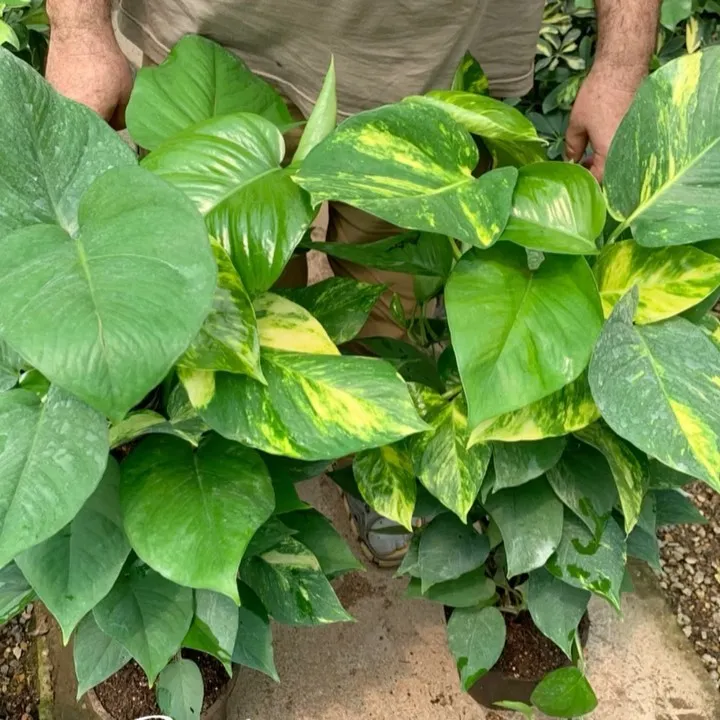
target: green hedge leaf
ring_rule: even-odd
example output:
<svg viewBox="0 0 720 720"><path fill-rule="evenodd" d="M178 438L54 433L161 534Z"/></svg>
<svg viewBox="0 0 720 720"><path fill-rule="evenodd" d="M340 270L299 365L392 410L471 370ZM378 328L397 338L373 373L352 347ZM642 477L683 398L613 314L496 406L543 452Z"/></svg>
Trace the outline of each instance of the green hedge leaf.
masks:
<svg viewBox="0 0 720 720"><path fill-rule="evenodd" d="M238 601L236 578L238 567L251 537L273 512L274 496L269 474L257 452L213 434L204 439L196 451L188 444L177 438L161 436L146 439L127 457L122 466L121 500L125 529L133 548L143 560L165 577L179 584L200 589L214 590Z"/></svg>
<svg viewBox="0 0 720 720"><path fill-rule="evenodd" d="M203 679L199 668L193 661L185 659L177 659L168 665L159 675L156 693L157 701L160 710L176 720L200 720L204 695L204 688Z"/></svg>
<svg viewBox="0 0 720 720"><path fill-rule="evenodd" d="M248 559L241 568L241 578L257 594L272 617L278 622L290 625L318 625L336 622L352 621L352 617L344 610L323 572L317 559L309 549L292 538L286 538L277 547L262 554Z"/></svg>
<svg viewBox="0 0 720 720"><path fill-rule="evenodd" d="M606 213L604 198L597 182L589 171L579 165L554 162L541 162L520 168L518 183L515 189L511 215L501 239L519 244L527 248L546 252L589 255L598 253L596 240L601 234L605 223Z"/></svg>
<svg viewBox="0 0 720 720"><path fill-rule="evenodd" d="M119 505L119 493L120 473L116 462L111 457L104 476L97 488L70 523L52 537L18 555L16 562L43 602L59 623L66 645L72 632L84 616L112 589L130 552L130 548L123 529Z"/></svg>
<svg viewBox="0 0 720 720"><path fill-rule="evenodd" d="M530 702L541 711L553 717L566 718L574 718L591 712L597 707L597 698L588 681L579 669L575 667L566 667L552 672L543 679L533 691Z"/></svg>
<svg viewBox="0 0 720 720"><path fill-rule="evenodd" d="M291 169L281 167L285 150L283 138L279 129L266 119L249 113L240 113L215 118L191 127L166 141L143 160L143 166L179 188L193 201L204 217L210 235L227 251L248 293L252 296L269 289L279 277L314 216L307 194L291 180Z"/></svg>
<svg viewBox="0 0 720 720"><path fill-rule="evenodd" d="M0 334L36 368L51 380L117 421L163 379L179 355L195 337L211 307L217 273L201 218L183 195L152 174L138 168L112 169L97 180L83 196L73 237L60 227L39 224L7 235L0 246L0 302L4 310L0 325Z"/></svg>
<svg viewBox="0 0 720 720"><path fill-rule="evenodd" d="M232 658L233 663L238 663L262 672L278 683L279 679L274 661L271 629L267 613L261 601L249 587L243 583L239 583L239 591L241 599L241 606L238 610L238 631L235 642Z"/></svg>
<svg viewBox="0 0 720 720"><path fill-rule="evenodd" d="M495 475L494 491L521 485L542 475L557 464L564 451L566 442L564 437L528 442L523 441L508 443L496 442L492 444Z"/></svg>
<svg viewBox="0 0 720 720"><path fill-rule="evenodd" d="M481 567L455 579L432 585L426 592L422 593L422 581L418 578L411 578L406 593L407 597L421 598L440 603L449 607L474 607L492 603L496 597L496 584L489 578L485 576L485 567Z"/></svg>
<svg viewBox="0 0 720 720"><path fill-rule="evenodd" d="M507 577L514 577L543 566L559 545L563 530L563 506L553 492L545 478L542 477L517 487L504 490L491 494L484 503L485 508L498 526L504 543L507 560Z"/></svg>
<svg viewBox="0 0 720 720"><path fill-rule="evenodd" d="M586 611L591 595L588 591L571 586L556 578L543 567L530 573L527 592L528 609L537 628L550 639L572 660L572 652L579 623Z"/></svg>
<svg viewBox="0 0 720 720"><path fill-rule="evenodd" d="M36 598L35 592L15 563L11 562L0 569L0 625L4 624L13 617L23 611L26 606Z"/></svg>
<svg viewBox="0 0 720 720"><path fill-rule="evenodd" d="M604 246L593 271L597 279L605 315L609 316L616 303L634 286L638 286L639 300L635 320L639 324L651 323L677 315L699 303L720 285L720 260L694 247L680 246L652 249L644 248L631 240Z"/></svg>
<svg viewBox="0 0 720 720"><path fill-rule="evenodd" d="M308 155L294 179L312 195L314 205L326 200L341 201L405 228L448 235L480 247L490 247L503 230L510 212L512 193L517 177L516 169L504 168L475 178L471 175L478 161L478 152L470 134L444 111L424 103L402 102L361 113L350 118Z"/></svg>
<svg viewBox="0 0 720 720"><path fill-rule="evenodd" d="M602 310L594 278L585 258L559 255L548 256L536 272L528 270L526 250L510 244L504 244L483 252L476 250L466 253L456 266L446 288L447 314L459 369L468 400L470 424L473 429L482 421L526 406L560 389L577 378L586 367L602 324Z"/></svg>
<svg viewBox="0 0 720 720"><path fill-rule="evenodd" d="M434 518L420 536L419 551L419 570L423 594L435 585L456 579L482 566L488 556L490 547L487 536L478 533L473 526L465 524L452 514L446 512Z"/></svg>
<svg viewBox="0 0 720 720"><path fill-rule="evenodd" d="M463 690L467 691L494 666L501 654L505 644L506 630L505 621L500 611L495 607L461 608L455 610L449 620L447 628L448 642L459 672Z"/></svg>
<svg viewBox="0 0 720 720"><path fill-rule="evenodd" d="M195 612L191 626L183 641L183 646L213 655L224 665L228 675L232 675L232 668L231 663L235 641L238 631L238 608L233 600L222 594L205 590L195 590Z"/></svg>
<svg viewBox="0 0 720 720"><path fill-rule="evenodd" d="M0 424L4 433L0 447L0 567L4 566L19 553L53 536L69 523L94 491L101 479L107 463L108 445L107 424L101 415L54 385L43 403L34 393L19 389L0 394Z"/></svg>
<svg viewBox="0 0 720 720"><path fill-rule="evenodd" d="M604 329L595 349L589 375L594 398L607 422L618 434L649 455L679 471L704 480L720 490L720 352L699 327L682 318L674 318L656 324L638 327L632 324L636 303L636 290L619 302ZM643 407L642 420L636 411Z"/></svg>
<svg viewBox="0 0 720 720"><path fill-rule="evenodd" d="M205 406L198 408L201 416L211 427L224 436L267 452L307 460L334 458L399 440L408 435L428 429L416 414L406 387L390 364L374 358L315 355L265 350L261 365L268 384L267 388L247 377L222 373L216 374L214 393Z"/></svg>
<svg viewBox="0 0 720 720"><path fill-rule="evenodd" d="M100 629L127 649L144 670L152 687L158 674L179 649L192 621L193 613L193 594L191 589L179 586L146 567L134 567L122 575L110 593L93 610L94 618Z"/></svg>
<svg viewBox="0 0 720 720"><path fill-rule="evenodd" d="M292 122L287 106L280 95L270 86L250 71L244 63L223 47L203 37L186 34L174 47L164 62L160 66L143 68L138 73L126 116L129 131L136 143L145 149L153 150L162 142L193 125L211 118L241 111L257 114L282 127Z"/></svg>
<svg viewBox="0 0 720 720"><path fill-rule="evenodd" d="M720 168L720 97L715 88L720 70L720 48L712 47L668 63L652 74L640 88L630 109L620 125L612 143L606 163L604 184L610 210L621 223L618 232L629 225L638 244L651 247L692 243L717 237L720 188L707 180Z"/></svg>

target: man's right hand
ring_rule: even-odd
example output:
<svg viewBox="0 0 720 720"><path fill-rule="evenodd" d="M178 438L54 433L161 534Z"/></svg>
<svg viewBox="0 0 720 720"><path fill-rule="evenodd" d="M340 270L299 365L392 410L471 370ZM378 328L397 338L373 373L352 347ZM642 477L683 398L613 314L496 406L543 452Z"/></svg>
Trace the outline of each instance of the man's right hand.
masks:
<svg viewBox="0 0 720 720"><path fill-rule="evenodd" d="M96 29L79 28L75 29L61 28L53 29L49 46L46 69L46 79L59 93L92 109L117 129L125 128L125 111L132 87L133 79L130 67L118 44L111 27Z"/></svg>

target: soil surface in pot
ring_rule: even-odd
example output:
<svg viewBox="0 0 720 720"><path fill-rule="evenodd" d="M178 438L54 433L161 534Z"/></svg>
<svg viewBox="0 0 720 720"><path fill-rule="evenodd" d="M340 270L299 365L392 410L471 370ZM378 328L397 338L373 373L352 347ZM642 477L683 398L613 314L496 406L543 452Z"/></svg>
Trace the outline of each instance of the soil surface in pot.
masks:
<svg viewBox="0 0 720 720"><path fill-rule="evenodd" d="M38 706L39 698L34 684L36 665L36 649L34 639L31 634L33 625L32 604L23 612L0 627L0 718L7 718L11 720L35 720L38 716Z"/></svg>
<svg viewBox="0 0 720 720"><path fill-rule="evenodd" d="M96 695L108 713L117 720L133 720L137 718L160 713L155 698L155 688L149 688L145 674L138 664L132 661L119 672L95 688ZM203 706L204 713L218 698L230 679L221 663L205 654L183 649L182 656L192 660L199 666L203 678L205 691Z"/></svg>
<svg viewBox="0 0 720 720"><path fill-rule="evenodd" d="M515 679L528 680L537 680L554 670L569 665L569 661L565 654L536 628L528 612L522 612L515 616L505 615L507 632L503 653L493 669ZM585 615L581 621L579 630L582 637L586 636L589 625L589 616Z"/></svg>

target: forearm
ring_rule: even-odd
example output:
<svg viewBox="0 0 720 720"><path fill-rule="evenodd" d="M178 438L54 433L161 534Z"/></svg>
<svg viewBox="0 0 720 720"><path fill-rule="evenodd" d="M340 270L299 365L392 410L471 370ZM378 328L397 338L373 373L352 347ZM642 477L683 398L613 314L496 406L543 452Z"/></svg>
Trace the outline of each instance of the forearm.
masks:
<svg viewBox="0 0 720 720"><path fill-rule="evenodd" d="M112 34L112 25L111 16L112 0L47 0L47 10L52 32L55 36L62 36L66 34L75 34L79 32L87 34L96 33L98 41L105 42Z"/></svg>
<svg viewBox="0 0 720 720"><path fill-rule="evenodd" d="M629 83L634 84L648 72L649 62L655 47L661 0L596 0L596 7L598 26L598 41L595 63L604 68L612 68L620 75L626 75Z"/></svg>

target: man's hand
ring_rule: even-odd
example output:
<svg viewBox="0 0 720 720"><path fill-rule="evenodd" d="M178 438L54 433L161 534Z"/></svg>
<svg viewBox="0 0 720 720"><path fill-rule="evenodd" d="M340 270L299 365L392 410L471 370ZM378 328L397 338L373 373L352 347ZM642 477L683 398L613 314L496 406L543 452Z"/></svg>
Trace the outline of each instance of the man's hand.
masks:
<svg viewBox="0 0 720 720"><path fill-rule="evenodd" d="M606 159L612 139L621 121L631 104L634 96L644 76L644 71L632 73L596 63L581 87L574 105L566 135L566 158L576 162L581 162L588 144L592 146L592 154L586 164L598 181L602 181Z"/></svg>
<svg viewBox="0 0 720 720"><path fill-rule="evenodd" d="M61 94L89 107L110 123L117 130L125 127L125 109L130 96L133 81L130 67L117 42L111 27L99 30L79 29L59 29L51 34L46 70L46 79Z"/></svg>

